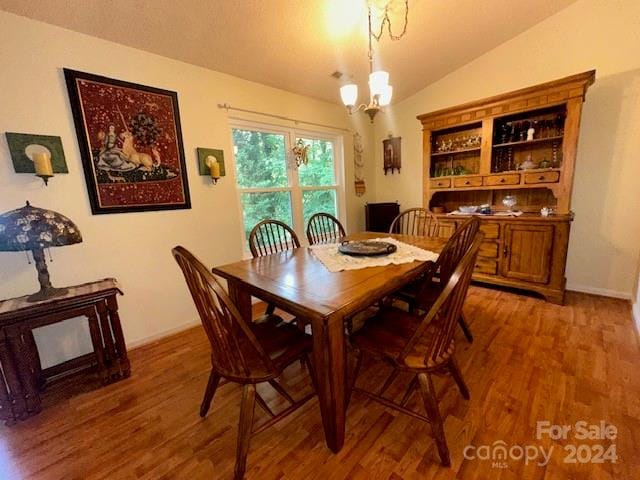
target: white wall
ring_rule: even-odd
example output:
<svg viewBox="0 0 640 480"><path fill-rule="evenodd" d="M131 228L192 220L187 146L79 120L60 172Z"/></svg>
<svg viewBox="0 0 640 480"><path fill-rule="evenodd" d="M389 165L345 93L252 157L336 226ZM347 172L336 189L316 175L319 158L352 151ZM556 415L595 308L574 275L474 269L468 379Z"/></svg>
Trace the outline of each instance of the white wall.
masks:
<svg viewBox="0 0 640 480"><path fill-rule="evenodd" d="M352 126L343 107L311 99L6 13L0 12L0 58L2 66L0 77L0 131L3 137L5 131L54 135L61 136L70 173L54 177L46 188L34 175L14 173L5 139L0 140L0 213L21 206L28 199L34 205L60 211L78 224L84 236L83 244L51 250L55 261L48 265L54 286L71 285L112 276L120 281L125 295L118 300L127 343L135 344L180 328L197 320L196 312L170 251L173 246L181 244L190 249L208 265L237 261L241 256L241 217L236 195L230 131L227 113L217 108L217 103L228 102L234 106L358 130L365 137L366 155L371 155L371 132L363 115L351 119L362 124ZM79 70L178 92L181 120L192 206L192 210L102 215L92 216L62 70L63 66ZM73 325L55 326L40 332L37 338L45 366L89 349L86 333ZM24 254L0 252L0 299L35 292L38 288L34 265L28 265ZM369 191L364 197L355 197L353 183L352 137L348 132L344 138L348 229L361 230L364 224L363 204L373 195L372 161L366 173ZM214 187L207 178L198 176L195 150L198 146L224 149L228 175Z"/></svg>
<svg viewBox="0 0 640 480"><path fill-rule="evenodd" d="M640 137L640 3L636 0L581 0L394 106L389 113L376 117L376 201L400 201L403 208L421 205L421 184L422 150L421 126L415 116L431 111L552 80L591 69L597 69L597 81L588 92L583 112L572 208L576 214L571 236L567 272L569 288L629 298L637 277L638 243L640 236L640 196L638 192ZM389 132L402 137L403 166L401 175L383 175L380 142Z"/></svg>

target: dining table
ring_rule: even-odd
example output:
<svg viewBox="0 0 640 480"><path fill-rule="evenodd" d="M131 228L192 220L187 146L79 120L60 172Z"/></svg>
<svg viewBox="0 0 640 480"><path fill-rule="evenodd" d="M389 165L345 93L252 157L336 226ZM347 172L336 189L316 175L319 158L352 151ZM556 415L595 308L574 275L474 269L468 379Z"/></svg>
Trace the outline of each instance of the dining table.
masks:
<svg viewBox="0 0 640 480"><path fill-rule="evenodd" d="M316 386L324 431L327 446L334 452L340 451L344 444L346 415L348 401L346 336L344 322L348 318L381 300L422 275L431 262L419 261L335 272L330 272L312 252L311 247L301 247L256 258L243 260L213 268L211 272L227 280L229 294L244 319L250 323L252 316L252 297L258 298L310 323L313 348L312 358L316 377ZM369 232L361 232L346 236L343 240L365 240L388 237L429 251L440 252L446 242L444 238L425 237Z"/></svg>

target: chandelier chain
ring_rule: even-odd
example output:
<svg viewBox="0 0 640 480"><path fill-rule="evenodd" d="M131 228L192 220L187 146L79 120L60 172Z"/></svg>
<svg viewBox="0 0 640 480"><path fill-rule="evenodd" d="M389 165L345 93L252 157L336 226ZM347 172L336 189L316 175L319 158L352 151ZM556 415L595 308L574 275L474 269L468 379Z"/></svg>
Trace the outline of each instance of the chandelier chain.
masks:
<svg viewBox="0 0 640 480"><path fill-rule="evenodd" d="M402 31L399 35L394 35L392 31L391 20L389 16L389 9L390 1L385 5L384 12L380 26L380 29L378 33L372 33L370 27L370 34L375 40L379 42L382 37L384 32L385 24L386 24L388 33L391 40L395 41L399 40L406 34L408 23L409 0L405 0L405 5L404 26ZM368 6L369 12L369 16L371 16L371 5Z"/></svg>

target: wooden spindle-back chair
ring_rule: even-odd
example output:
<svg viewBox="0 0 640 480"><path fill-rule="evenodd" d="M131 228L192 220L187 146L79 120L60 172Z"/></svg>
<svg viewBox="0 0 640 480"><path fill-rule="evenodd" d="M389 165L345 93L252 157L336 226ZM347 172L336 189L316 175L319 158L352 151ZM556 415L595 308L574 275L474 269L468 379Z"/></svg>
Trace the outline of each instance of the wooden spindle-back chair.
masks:
<svg viewBox="0 0 640 480"><path fill-rule="evenodd" d="M338 219L332 215L327 213L315 213L309 220L307 226L306 234L310 245L322 243L337 243L341 238L347 236L344 228Z"/></svg>
<svg viewBox="0 0 640 480"><path fill-rule="evenodd" d="M300 247L300 242L294 230L283 222L276 220L267 219L260 222L254 226L250 233L248 241L251 253L254 258L263 256ZM274 315L275 307L273 304L268 304L264 316L267 317Z"/></svg>
<svg viewBox="0 0 640 480"><path fill-rule="evenodd" d="M467 293L479 248L484 236L482 232L476 232L472 243L448 279L436 301L422 318L398 308L385 306L357 332L352 337L352 342L357 353L356 379L363 354L368 354L391 365L393 371L376 394L356 387L356 390L385 405L416 418L430 422L441 461L444 466L450 466L449 453L444 432L442 418L439 411L436 394L431 378L432 374L451 374L464 398L469 399L469 392L454 357L455 349L454 331ZM403 398L399 403L382 395L402 371L413 373L414 375ZM405 406L411 395L418 385L422 395L426 416L409 409Z"/></svg>
<svg viewBox="0 0 640 480"><path fill-rule="evenodd" d="M412 208L401 212L392 222L388 233L419 236L438 237L439 231L438 220L430 211L424 208Z"/></svg>
<svg viewBox="0 0 640 480"><path fill-rule="evenodd" d="M436 299L460 261L472 243L480 227L478 218L472 217L459 226L447 241L434 266L429 272L426 277L400 290L395 297L409 304L409 311L413 311L417 308L427 311ZM473 342L473 336L461 310L458 322L467 340Z"/></svg>
<svg viewBox="0 0 640 480"><path fill-rule="evenodd" d="M276 220L263 220L254 226L249 235L249 244L250 250L254 258L292 249L300 247L300 242L294 230L283 222Z"/></svg>
<svg viewBox="0 0 640 480"><path fill-rule="evenodd" d="M183 247L177 246L171 251L183 273L211 347L211 371L200 410L200 417L206 416L221 378L243 385L243 389L236 456L235 479L243 479L251 434L261 431L295 410L312 397L312 393L299 400L295 401L275 379L292 363L299 360L307 365L314 382L312 366L308 358L312 347L311 338L293 326L281 322L271 321L260 323L251 323L244 320L228 295L205 266ZM255 385L266 381L289 402L289 406L276 416L256 391ZM271 416L269 420L253 431L254 407L256 402Z"/></svg>

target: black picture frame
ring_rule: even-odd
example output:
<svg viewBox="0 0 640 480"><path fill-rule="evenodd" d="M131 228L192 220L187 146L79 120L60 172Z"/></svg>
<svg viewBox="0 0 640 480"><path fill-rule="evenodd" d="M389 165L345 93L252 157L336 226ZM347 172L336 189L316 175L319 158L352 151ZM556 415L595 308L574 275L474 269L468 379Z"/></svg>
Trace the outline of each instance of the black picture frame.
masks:
<svg viewBox="0 0 640 480"><path fill-rule="evenodd" d="M92 214L105 214L182 209L191 209L191 204L179 111L177 92L157 88L64 68L64 74L91 206ZM88 111L99 109L108 110L108 106L89 101L89 94L83 96L80 90L81 84L85 88L90 85L94 88L101 86L111 89L117 99L128 92L125 115L114 100L110 112L100 114L110 119L103 122L107 132L101 131L96 135L95 131L97 122L90 123ZM154 200L138 203L126 201L107 205L105 201L105 190L119 191L122 199L142 196L141 191L155 195ZM162 125L174 128L161 139L171 138L171 142L165 141L162 150L158 144L150 143L149 139L160 138L163 131ZM156 97L161 105L154 102L146 102L137 109L131 105L131 97L138 98ZM163 119L157 124L152 114L144 113L151 108L161 109L157 117ZM138 152L138 137L142 138L146 147L151 153ZM159 150L171 151L163 164ZM124 145L120 148L114 144L124 138ZM115 126L118 121L121 132L116 135ZM98 142L104 142L101 149L96 149ZM136 152L126 155L127 140L129 151ZM165 198L172 195L177 194L172 201ZM100 140L100 134L104 135L107 140ZM115 194L110 194L112 203ZM113 108L117 109L118 114L114 113Z"/></svg>

